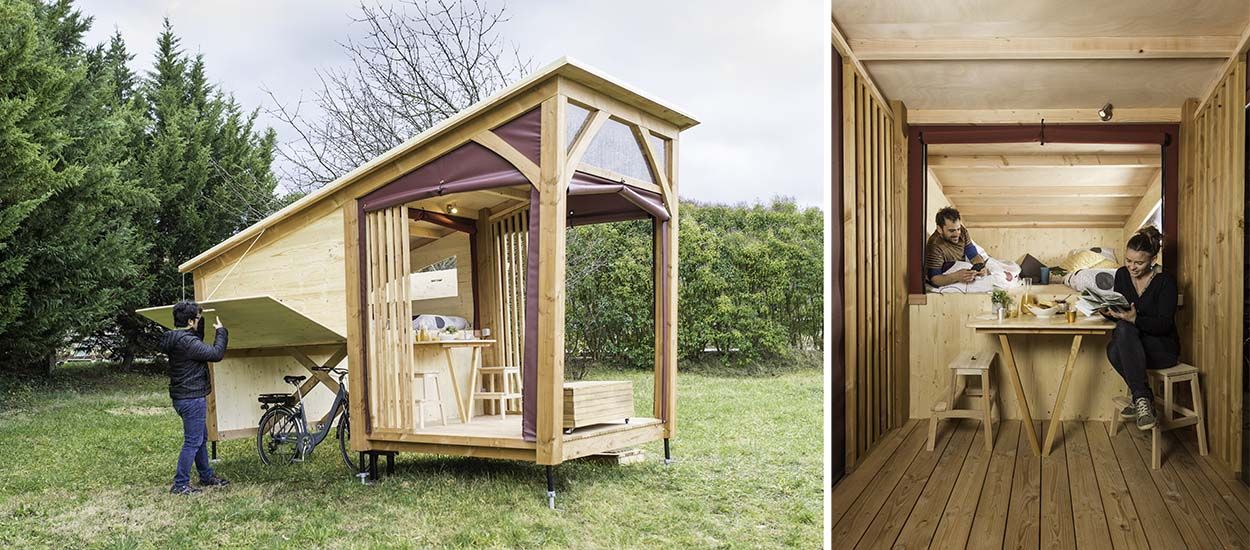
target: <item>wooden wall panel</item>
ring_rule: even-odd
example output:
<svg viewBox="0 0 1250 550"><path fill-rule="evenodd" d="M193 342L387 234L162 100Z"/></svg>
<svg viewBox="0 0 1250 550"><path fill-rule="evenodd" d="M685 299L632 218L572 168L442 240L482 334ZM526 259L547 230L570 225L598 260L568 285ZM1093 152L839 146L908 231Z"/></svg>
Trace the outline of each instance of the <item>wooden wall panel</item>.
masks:
<svg viewBox="0 0 1250 550"><path fill-rule="evenodd" d="M1244 164L1246 127L1243 109L1246 101L1246 62L1233 65L1197 111L1197 100L1190 100L1183 107L1178 255L1180 291L1189 298L1178 315L1183 360L1199 368L1205 400L1210 453L1234 473L1242 469L1243 351L1243 258L1245 181Z"/></svg>
<svg viewBox="0 0 1250 550"><path fill-rule="evenodd" d="M346 334L345 287L343 215L341 210L336 209L318 217L306 219L298 228L283 233L266 231L249 250L247 244L222 257L224 261L211 262L193 272L197 289L204 288L204 293L197 292L197 300L270 295L303 314L342 334Z"/></svg>
<svg viewBox="0 0 1250 550"><path fill-rule="evenodd" d="M906 148L905 112L901 103L884 104L871 93L869 82L849 60L843 63L843 157L842 212L844 259L844 347L846 411L846 463L849 470L886 432L907 420L908 395L905 275L906 187L905 170Z"/></svg>

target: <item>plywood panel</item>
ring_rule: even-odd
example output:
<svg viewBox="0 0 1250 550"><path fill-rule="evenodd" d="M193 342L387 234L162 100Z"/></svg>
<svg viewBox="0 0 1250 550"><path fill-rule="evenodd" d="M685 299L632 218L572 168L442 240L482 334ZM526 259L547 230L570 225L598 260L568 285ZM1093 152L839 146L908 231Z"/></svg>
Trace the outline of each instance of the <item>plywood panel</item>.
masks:
<svg viewBox="0 0 1250 550"><path fill-rule="evenodd" d="M999 388L1000 410L1004 418L1020 419L1014 392L1004 390L1010 382L1003 368L1001 352L995 336L975 333L964 325L977 315L990 312L989 295L939 295L929 294L925 305L910 305L911 352L910 413L913 418L928 418L933 404L946 399L950 378L949 363L962 349L999 351L992 383ZM1124 383L1108 364L1105 353L1108 337L1086 335L1076 361L1062 419L1109 419L1111 398L1128 393ZM1012 335L1010 340L1034 419L1048 419L1054 404L1064 364L1070 349L1072 337L1059 335Z"/></svg>
<svg viewBox="0 0 1250 550"><path fill-rule="evenodd" d="M1058 265L1066 256L1069 251L1076 248L1107 247L1115 249L1118 260L1123 261L1123 251L1125 243L1121 239L1123 230L1116 228L969 228L969 236L993 257L1010 261L1018 261L1025 254L1031 254L1048 266ZM1061 282L1053 278L1052 283Z"/></svg>
<svg viewBox="0 0 1250 550"><path fill-rule="evenodd" d="M1178 251L1180 292L1194 298L1178 314L1183 359L1199 369L1205 400L1210 454L1234 473L1242 471L1243 380L1242 355L1244 300L1242 280L1244 261L1243 257L1245 182L1244 168L1246 63L1234 64L1199 110L1195 111L1197 100L1188 101L1183 110Z"/></svg>
<svg viewBox="0 0 1250 550"><path fill-rule="evenodd" d="M344 335L333 331L269 296L259 296L205 301L201 302L205 325L214 325L219 317L230 331L229 348L236 349L263 348L333 343L345 341ZM172 305L138 310L137 313L149 318L167 328L173 329ZM214 340L214 332L206 329L205 340L211 344Z"/></svg>
<svg viewBox="0 0 1250 550"><path fill-rule="evenodd" d="M260 393L291 393L294 387L283 382L282 377L288 375L298 375L309 376L309 372L292 357L228 357L212 365L216 406L217 429L219 433L250 429L255 429L263 412L256 398ZM319 384L305 398L305 404L310 422L315 422L329 411L334 395L326 386ZM328 355L309 355L313 360L320 364L329 359ZM346 368L346 359L338 365Z"/></svg>
<svg viewBox="0 0 1250 550"><path fill-rule="evenodd" d="M246 297L266 295L275 297L293 309L341 334L346 334L345 284L343 215L341 209L335 209L315 219L308 219L299 228L284 234L263 234L245 257L242 253L246 246L229 255L226 262L213 262L193 272L193 277L202 281L207 294L197 296L198 300Z"/></svg>

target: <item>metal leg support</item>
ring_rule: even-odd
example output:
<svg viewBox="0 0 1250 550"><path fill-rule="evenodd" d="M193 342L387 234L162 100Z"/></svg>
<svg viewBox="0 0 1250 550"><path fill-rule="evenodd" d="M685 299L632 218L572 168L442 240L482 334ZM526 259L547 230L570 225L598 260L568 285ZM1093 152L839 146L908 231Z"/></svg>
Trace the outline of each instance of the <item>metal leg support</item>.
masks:
<svg viewBox="0 0 1250 550"><path fill-rule="evenodd" d="M369 475L366 460L366 452L358 452L358 461L357 463L359 470L356 475L359 478L362 485L368 484L368 479Z"/></svg>
<svg viewBox="0 0 1250 550"><path fill-rule="evenodd" d="M670 447L670 441L667 437L663 441L665 459L664 457L664 463L666 466L671 464L672 462Z"/></svg>
<svg viewBox="0 0 1250 550"><path fill-rule="evenodd" d="M379 480L377 460L378 456L376 452L369 452L369 478L371 481L375 481Z"/></svg>
<svg viewBox="0 0 1250 550"><path fill-rule="evenodd" d="M393 452L388 452L386 455L387 468L386 469L387 475L394 475L394 467L395 457L397 453Z"/></svg>
<svg viewBox="0 0 1250 550"><path fill-rule="evenodd" d="M545 467L546 473L548 505L550 509L555 509L555 492L553 472L553 467L549 465Z"/></svg>
<svg viewBox="0 0 1250 550"><path fill-rule="evenodd" d="M217 441L211 441L211 446L210 463L215 463L220 462L217 451Z"/></svg>

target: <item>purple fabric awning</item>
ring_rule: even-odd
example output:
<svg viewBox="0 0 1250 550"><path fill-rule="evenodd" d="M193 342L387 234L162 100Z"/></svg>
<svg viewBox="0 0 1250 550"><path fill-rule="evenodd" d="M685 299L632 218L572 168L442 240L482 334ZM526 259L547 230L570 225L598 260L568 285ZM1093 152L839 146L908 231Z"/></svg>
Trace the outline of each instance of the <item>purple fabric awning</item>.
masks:
<svg viewBox="0 0 1250 550"><path fill-rule="evenodd" d="M421 199L448 194L519 185L529 185L530 181L510 163L492 151L475 142L469 142L434 160L402 176L394 182L372 192L361 199L365 212L374 211Z"/></svg>
<svg viewBox="0 0 1250 550"><path fill-rule="evenodd" d="M574 226L617 221L652 218L661 221L667 221L670 217L659 194L635 188L626 184L615 182L579 171L574 173L568 187L567 218L569 226Z"/></svg>

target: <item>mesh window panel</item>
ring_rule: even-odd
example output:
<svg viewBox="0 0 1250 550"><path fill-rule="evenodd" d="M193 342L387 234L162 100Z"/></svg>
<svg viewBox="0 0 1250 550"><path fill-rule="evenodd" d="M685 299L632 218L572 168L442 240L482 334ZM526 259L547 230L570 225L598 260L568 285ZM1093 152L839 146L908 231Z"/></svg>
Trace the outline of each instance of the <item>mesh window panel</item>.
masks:
<svg viewBox="0 0 1250 550"><path fill-rule="evenodd" d="M656 164L660 171L667 171L667 140L647 132L647 138L656 157Z"/></svg>
<svg viewBox="0 0 1250 550"><path fill-rule="evenodd" d="M654 179L648 166L641 148L632 130L624 124L610 118L602 127L589 146L581 162L650 183L654 183Z"/></svg>
<svg viewBox="0 0 1250 550"><path fill-rule="evenodd" d="M566 115L566 134L567 148L571 149L579 131L581 130L589 116L590 112L586 109L574 104L570 102L567 104Z"/></svg>

